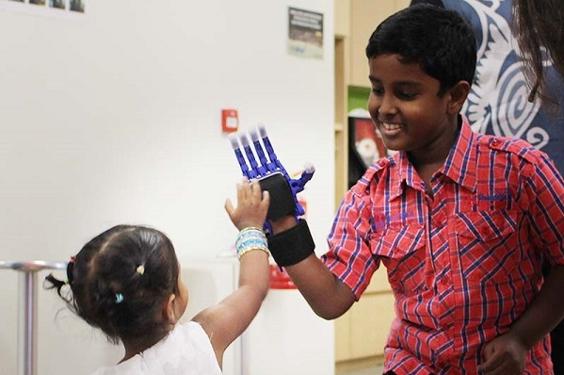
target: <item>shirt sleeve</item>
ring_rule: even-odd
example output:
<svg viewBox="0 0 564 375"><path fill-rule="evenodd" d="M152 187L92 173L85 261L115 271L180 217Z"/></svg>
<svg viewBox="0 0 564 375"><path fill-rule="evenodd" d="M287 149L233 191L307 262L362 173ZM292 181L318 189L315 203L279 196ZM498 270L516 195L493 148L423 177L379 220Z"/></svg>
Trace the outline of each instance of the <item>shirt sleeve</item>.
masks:
<svg viewBox="0 0 564 375"><path fill-rule="evenodd" d="M372 254L370 246L370 240L372 229L372 206L368 185L360 182L348 191L341 204L328 237L329 250L321 259L333 274L351 289L357 301L368 285L372 275L379 265L379 259Z"/></svg>
<svg viewBox="0 0 564 375"><path fill-rule="evenodd" d="M531 233L537 243L541 245L546 253L551 264L564 265L564 181L553 163L545 153L538 152L538 162L532 165L532 172L526 182L529 198L529 203L531 218L531 224L532 228Z"/></svg>

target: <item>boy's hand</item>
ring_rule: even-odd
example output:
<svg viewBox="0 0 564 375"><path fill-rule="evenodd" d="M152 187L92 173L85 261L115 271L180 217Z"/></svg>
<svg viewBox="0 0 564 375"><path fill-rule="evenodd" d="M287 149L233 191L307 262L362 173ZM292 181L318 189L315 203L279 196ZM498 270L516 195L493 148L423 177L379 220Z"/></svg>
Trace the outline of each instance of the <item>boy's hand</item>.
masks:
<svg viewBox="0 0 564 375"><path fill-rule="evenodd" d="M269 195L268 191L261 192L260 184L257 181L250 183L245 179L243 182L237 185L237 205L236 209L228 198L225 203L225 208L233 224L240 230L249 227L253 227L262 228L263 224L265 220L269 205Z"/></svg>
<svg viewBox="0 0 564 375"><path fill-rule="evenodd" d="M498 337L487 344L483 350L484 363L481 364L478 369L481 374L490 375L519 375L523 372L526 353L527 349L515 335L508 333Z"/></svg>
<svg viewBox="0 0 564 375"><path fill-rule="evenodd" d="M305 214L304 208L297 198L297 194L304 190L305 185L312 177L315 171L314 165L306 165L300 177L295 179L291 178L275 153L265 128L261 125L257 131L250 131L250 139L244 134L230 136L231 144L244 177L253 180L260 180L261 188L271 192L272 203L267 214L268 221L276 220L288 215L293 215L297 218ZM270 232L270 224L266 223L265 228ZM258 160L254 157L256 153Z"/></svg>
<svg viewBox="0 0 564 375"><path fill-rule="evenodd" d="M272 234L277 234L279 233L290 229L297 225L298 221L297 220L294 216L289 215L276 220L271 222L272 232Z"/></svg>

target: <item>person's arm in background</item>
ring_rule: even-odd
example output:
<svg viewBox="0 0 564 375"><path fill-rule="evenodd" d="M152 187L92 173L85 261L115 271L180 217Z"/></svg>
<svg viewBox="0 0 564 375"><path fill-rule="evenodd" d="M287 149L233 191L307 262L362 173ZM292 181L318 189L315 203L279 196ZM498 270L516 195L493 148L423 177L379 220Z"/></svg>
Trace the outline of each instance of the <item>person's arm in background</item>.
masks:
<svg viewBox="0 0 564 375"><path fill-rule="evenodd" d="M269 274L268 251L252 250L240 255L239 288L216 305L206 309L195 316L193 320L200 323L210 338L213 347L219 364L221 365L224 351L235 339L241 335L255 317L269 289ZM225 207L233 223L240 231L248 227L261 228L266 216L269 204L269 196L267 192L262 193L257 182L252 183L244 182L238 185L237 194L238 205L235 209L229 200L226 201Z"/></svg>
<svg viewBox="0 0 564 375"><path fill-rule="evenodd" d="M484 347L483 352L485 362L479 367L486 375L507 374L518 374L522 372L527 352L542 338L558 325L564 317L564 299L561 294L564 287L564 209L562 203L564 196L564 181L557 171L553 163L543 154L539 153L542 160L529 172L526 178L525 189L529 198L531 233L546 251L548 257L554 264L544 282L536 298L521 317L513 324L509 332L493 340Z"/></svg>

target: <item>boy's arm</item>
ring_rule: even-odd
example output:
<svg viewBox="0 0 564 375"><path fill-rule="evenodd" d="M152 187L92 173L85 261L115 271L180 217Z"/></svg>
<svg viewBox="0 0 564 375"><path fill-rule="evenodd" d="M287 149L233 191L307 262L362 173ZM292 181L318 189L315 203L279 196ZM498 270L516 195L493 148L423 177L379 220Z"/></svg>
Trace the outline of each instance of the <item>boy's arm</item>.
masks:
<svg viewBox="0 0 564 375"><path fill-rule="evenodd" d="M562 298L562 289L564 285L564 266L554 266L542 287L537 297L526 311L514 324L509 332L495 339L486 345L483 351L485 361L478 369L488 375L518 373L520 374L523 370L526 354L539 340L555 328L564 316L564 298Z"/></svg>
<svg viewBox="0 0 564 375"><path fill-rule="evenodd" d="M528 168L525 191L528 197L531 227L531 234L545 254L552 265L550 274L546 277L543 285L537 297L523 315L512 327L511 332L515 334L527 348L531 348L534 344L553 329L564 317L564 298L561 297L564 286L564 208L562 201L564 197L564 181L556 169L552 161L543 153L537 151L538 162Z"/></svg>
<svg viewBox="0 0 564 375"><path fill-rule="evenodd" d="M544 283L537 297L524 314L517 321L512 327L510 331L528 350L539 340L557 326L564 316L564 298L562 298L562 290L564 287L564 266L552 266L550 273L546 278Z"/></svg>
<svg viewBox="0 0 564 375"><path fill-rule="evenodd" d="M334 276L334 275L315 254L312 254L298 263L285 268L296 286L317 315L326 319L333 319L338 317L345 313L355 301L355 297L351 289ZM295 227L297 223L293 216L288 216L272 223L273 235Z"/></svg>
<svg viewBox="0 0 564 375"><path fill-rule="evenodd" d="M521 371L524 365L526 353L543 337L549 333L564 317L564 299L562 295L564 283L564 208L562 201L564 194L564 181L549 158L543 153L536 151L534 156L538 158L536 164L527 164L523 172L525 182L524 186L525 194L528 198L524 202L524 206L529 209L530 236L540 249L544 250L552 265L550 273L546 278L537 296L524 313L512 326L508 333L497 338L486 345L483 352L485 361L480 368L487 374L505 374L511 371Z"/></svg>

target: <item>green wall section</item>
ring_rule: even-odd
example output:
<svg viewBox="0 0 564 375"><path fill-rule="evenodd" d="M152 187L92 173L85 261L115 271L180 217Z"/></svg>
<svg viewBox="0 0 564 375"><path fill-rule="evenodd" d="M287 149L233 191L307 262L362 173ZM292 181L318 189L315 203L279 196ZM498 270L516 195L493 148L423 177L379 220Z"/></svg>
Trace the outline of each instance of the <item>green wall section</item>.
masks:
<svg viewBox="0 0 564 375"><path fill-rule="evenodd" d="M360 108L366 110L367 110L367 103L370 92L370 88L364 87L352 86L348 86L348 112L353 111L351 110Z"/></svg>

